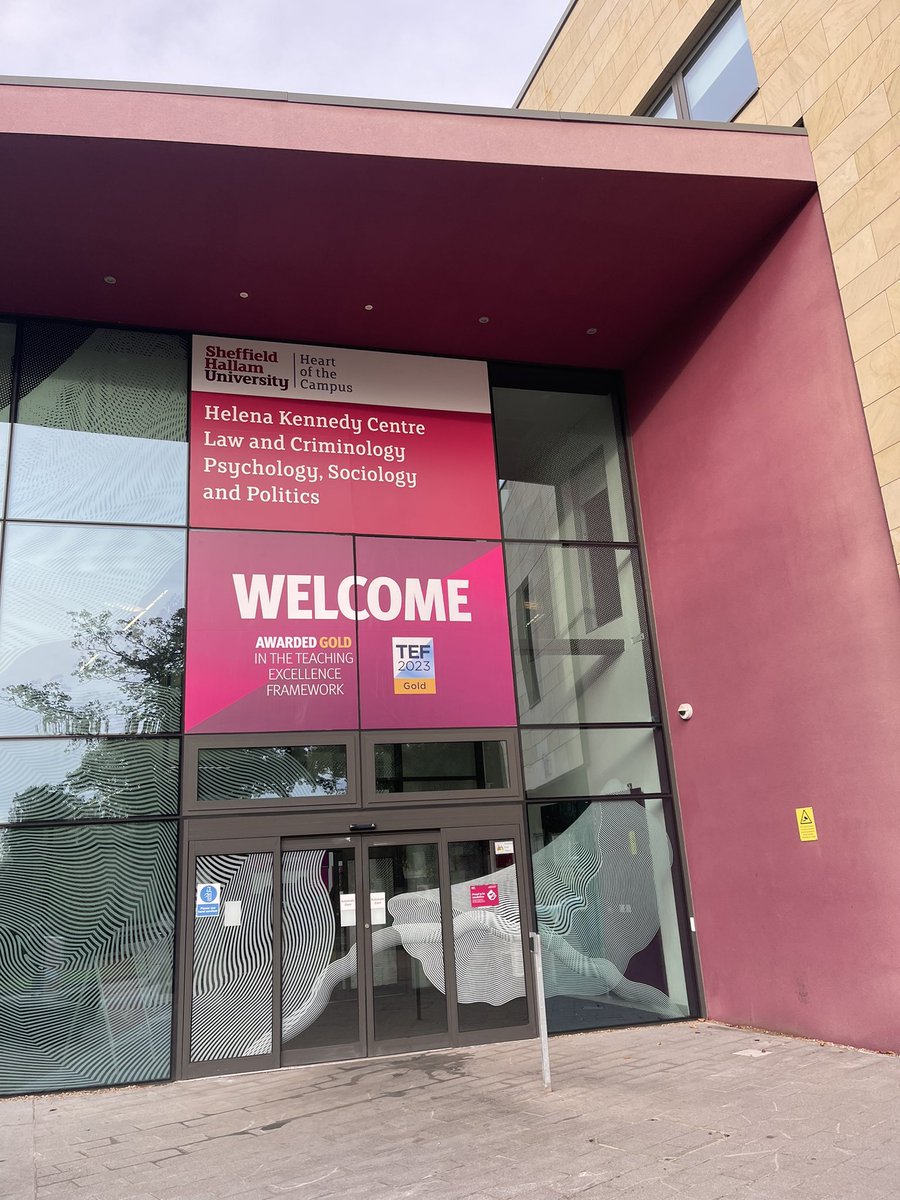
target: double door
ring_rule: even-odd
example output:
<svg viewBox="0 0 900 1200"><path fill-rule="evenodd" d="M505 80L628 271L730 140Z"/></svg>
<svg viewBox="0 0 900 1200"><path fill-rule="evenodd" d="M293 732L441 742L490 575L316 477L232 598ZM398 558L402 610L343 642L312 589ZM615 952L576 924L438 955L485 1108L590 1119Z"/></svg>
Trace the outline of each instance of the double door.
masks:
<svg viewBox="0 0 900 1200"><path fill-rule="evenodd" d="M196 1075L352 1058L533 1035L532 976L522 915L525 911L519 825L318 838L286 837L192 842L188 866L192 915L187 926L183 1074Z"/></svg>

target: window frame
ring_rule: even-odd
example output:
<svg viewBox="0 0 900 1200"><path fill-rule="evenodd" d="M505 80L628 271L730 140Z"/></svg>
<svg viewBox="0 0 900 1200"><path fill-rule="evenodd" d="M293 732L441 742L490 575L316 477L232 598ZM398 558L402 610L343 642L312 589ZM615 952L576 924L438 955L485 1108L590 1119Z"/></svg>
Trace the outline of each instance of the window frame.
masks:
<svg viewBox="0 0 900 1200"><path fill-rule="evenodd" d="M676 65L668 69L652 91L650 100L642 103L636 110L636 114L662 120L693 121L683 78L715 39L723 27L738 9L742 9L741 0L721 6L715 5L708 16L710 24L703 22L688 43L687 48L673 60ZM756 86L731 116L719 123L730 125L759 92L758 73ZM676 118L656 117L656 110L661 107L671 92L676 111ZM754 72L756 75L756 66L754 58Z"/></svg>
<svg viewBox="0 0 900 1200"><path fill-rule="evenodd" d="M370 808L403 806L412 803L418 806L452 802L460 805L488 801L523 800L517 728L473 728L469 729L442 729L365 731L361 737L363 807ZM375 746L381 744L408 743L467 743L484 741L501 742L506 745L507 786L502 788L429 790L377 793L377 774L375 764Z"/></svg>
<svg viewBox="0 0 900 1200"><path fill-rule="evenodd" d="M244 813L250 814L278 812L283 810L304 811L316 809L340 810L360 807L359 734L355 731L339 732L311 732L184 735L181 815ZM208 801L199 801L199 756L203 749L250 749L291 747L304 745L345 746L347 754L347 792L342 796L291 796L262 798L255 802L242 797L224 798Z"/></svg>

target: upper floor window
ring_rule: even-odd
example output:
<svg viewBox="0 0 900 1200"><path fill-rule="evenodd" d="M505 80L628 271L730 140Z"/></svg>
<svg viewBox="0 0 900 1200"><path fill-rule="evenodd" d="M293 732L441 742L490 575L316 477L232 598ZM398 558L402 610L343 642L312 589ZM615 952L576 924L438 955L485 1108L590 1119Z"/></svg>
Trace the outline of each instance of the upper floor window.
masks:
<svg viewBox="0 0 900 1200"><path fill-rule="evenodd" d="M682 65L666 83L666 89L649 109L649 115L664 118L709 121L730 121L737 115L759 88L742 9L738 3L717 25L699 49L695 49Z"/></svg>

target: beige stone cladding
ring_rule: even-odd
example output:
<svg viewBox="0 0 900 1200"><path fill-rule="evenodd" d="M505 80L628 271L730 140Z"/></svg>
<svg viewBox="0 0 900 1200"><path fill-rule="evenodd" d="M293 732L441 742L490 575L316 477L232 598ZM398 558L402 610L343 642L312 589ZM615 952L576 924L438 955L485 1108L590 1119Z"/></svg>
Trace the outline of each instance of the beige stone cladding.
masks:
<svg viewBox="0 0 900 1200"><path fill-rule="evenodd" d="M808 132L853 356L896 559L900 564L900 0L743 0L742 5L759 81L759 92L736 118L740 122L790 126L802 119ZM634 114L680 62L714 12L725 11L711 0L578 0L521 99L520 107L623 115Z"/></svg>

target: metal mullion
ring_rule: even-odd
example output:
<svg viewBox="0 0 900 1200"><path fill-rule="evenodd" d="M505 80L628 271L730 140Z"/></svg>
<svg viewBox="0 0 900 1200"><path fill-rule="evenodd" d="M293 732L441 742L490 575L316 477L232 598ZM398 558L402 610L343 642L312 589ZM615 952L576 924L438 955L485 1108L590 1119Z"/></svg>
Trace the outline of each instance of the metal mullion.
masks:
<svg viewBox="0 0 900 1200"><path fill-rule="evenodd" d="M679 119L684 120L691 120L687 95L684 83L684 72L682 68L674 74L672 80L672 92L676 107Z"/></svg>
<svg viewBox="0 0 900 1200"><path fill-rule="evenodd" d="M439 890L445 987L444 991L447 1010L448 1033L451 1045L458 1045L460 1039L456 977L455 948L449 862L449 846L450 836L447 830L442 830L438 847Z"/></svg>

